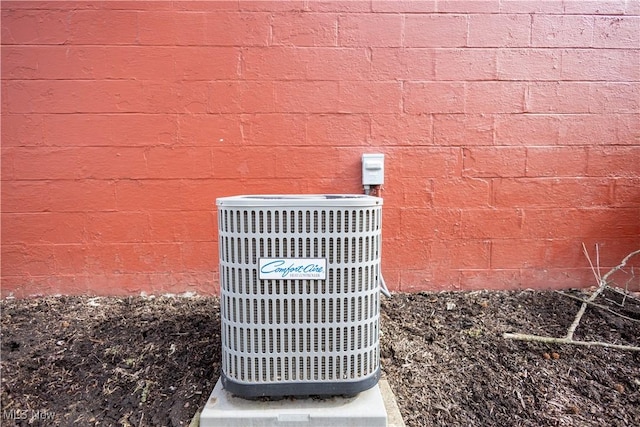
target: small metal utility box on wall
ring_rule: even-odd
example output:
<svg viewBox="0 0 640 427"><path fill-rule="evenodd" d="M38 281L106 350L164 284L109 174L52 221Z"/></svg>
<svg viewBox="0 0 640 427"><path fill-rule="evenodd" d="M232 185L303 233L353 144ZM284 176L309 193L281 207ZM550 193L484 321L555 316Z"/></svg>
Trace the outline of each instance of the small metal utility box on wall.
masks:
<svg viewBox="0 0 640 427"><path fill-rule="evenodd" d="M380 377L379 345L379 315L382 198L361 195L248 195L217 199L219 232L222 344L222 384L226 390L240 397L252 398L264 396L352 395L373 387Z"/></svg>

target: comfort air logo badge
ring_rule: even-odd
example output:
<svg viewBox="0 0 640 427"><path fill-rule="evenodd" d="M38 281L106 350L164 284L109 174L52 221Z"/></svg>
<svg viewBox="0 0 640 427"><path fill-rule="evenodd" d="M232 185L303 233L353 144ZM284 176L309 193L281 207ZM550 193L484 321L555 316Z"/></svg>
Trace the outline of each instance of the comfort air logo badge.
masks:
<svg viewBox="0 0 640 427"><path fill-rule="evenodd" d="M326 259L306 259L284 258L261 258L259 261L259 280L301 279L326 280Z"/></svg>

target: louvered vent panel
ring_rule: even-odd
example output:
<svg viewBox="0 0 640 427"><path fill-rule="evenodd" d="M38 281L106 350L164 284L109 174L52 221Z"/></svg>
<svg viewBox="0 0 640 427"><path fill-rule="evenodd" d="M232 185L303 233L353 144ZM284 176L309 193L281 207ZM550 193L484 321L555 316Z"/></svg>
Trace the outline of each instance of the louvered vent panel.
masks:
<svg viewBox="0 0 640 427"><path fill-rule="evenodd" d="M218 199L221 302L223 384L240 395L257 396L292 394L342 394L341 383L346 393L357 391L359 382L368 388L376 383L379 375L379 297L381 230L381 198L355 195L351 196L241 196Z"/></svg>

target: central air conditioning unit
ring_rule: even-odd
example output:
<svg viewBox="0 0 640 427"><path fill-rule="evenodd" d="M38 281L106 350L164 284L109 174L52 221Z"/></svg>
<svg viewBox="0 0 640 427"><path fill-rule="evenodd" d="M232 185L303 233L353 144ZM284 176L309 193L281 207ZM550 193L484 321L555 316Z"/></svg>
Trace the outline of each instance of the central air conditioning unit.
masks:
<svg viewBox="0 0 640 427"><path fill-rule="evenodd" d="M380 290L383 285L380 271L382 198L362 195L249 195L217 198L218 214L221 299L222 372L221 377L223 386L228 392L244 398L322 395L354 395L376 385L380 376L379 343Z"/></svg>

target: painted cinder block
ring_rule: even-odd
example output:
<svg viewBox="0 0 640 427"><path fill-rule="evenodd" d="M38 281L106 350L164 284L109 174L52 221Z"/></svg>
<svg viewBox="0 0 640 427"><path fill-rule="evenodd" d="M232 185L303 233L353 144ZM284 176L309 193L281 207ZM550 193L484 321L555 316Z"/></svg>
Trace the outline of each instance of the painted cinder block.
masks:
<svg viewBox="0 0 640 427"><path fill-rule="evenodd" d="M492 182L493 200L496 207L537 207L555 208L590 207L604 207L609 205L611 201L609 180L598 178L566 177L568 178L556 177L552 178L505 178L497 179Z"/></svg>
<svg viewBox="0 0 640 427"><path fill-rule="evenodd" d="M181 265L179 271L192 272L198 272L207 271L211 268L210 261L212 259L219 259L218 245L218 241L187 241L180 244L182 264Z"/></svg>
<svg viewBox="0 0 640 427"><path fill-rule="evenodd" d="M436 52L434 49L422 48L410 48L406 49L390 48L372 48L370 61L371 79L378 80L405 80L409 81L434 80L435 76L435 58Z"/></svg>
<svg viewBox="0 0 640 427"><path fill-rule="evenodd" d="M503 114L495 116L495 141L496 145L515 145L538 146L556 145L560 143L560 116L553 114Z"/></svg>
<svg viewBox="0 0 640 427"><path fill-rule="evenodd" d="M559 142L563 145L589 146L590 145L617 145L620 140L618 133L619 123L615 114L563 114L557 116L559 123Z"/></svg>
<svg viewBox="0 0 640 427"><path fill-rule="evenodd" d="M496 117L501 117L487 114L433 114L433 124L434 144L445 146L476 146L493 145L496 141Z"/></svg>
<svg viewBox="0 0 640 427"><path fill-rule="evenodd" d="M210 85L203 81L186 81L167 86L168 82L164 81L106 80L17 80L2 82L6 95L3 100L3 108L8 113L34 113L45 114L49 113L70 114L101 113L105 114L130 113L167 114L182 112L205 113L209 107L209 95Z"/></svg>
<svg viewBox="0 0 640 427"><path fill-rule="evenodd" d="M464 225L464 221L463 214L466 210L455 208L436 208L431 207L425 208L404 209L400 211L399 232L396 237L402 240L412 240L421 239L426 243L436 240L456 239L469 237L474 238L479 236L464 235L463 229ZM415 229L418 224L422 227L430 231L422 236L418 236ZM433 256L437 258L441 255L434 252Z"/></svg>
<svg viewBox="0 0 640 427"><path fill-rule="evenodd" d="M640 8L637 1L426 0L422 1L299 1L145 2L2 2L2 292L22 296L46 293L129 294L143 292L217 292L216 197L256 193L360 193L362 152L385 153L383 268L387 284L394 290L419 290L586 286L592 275L581 253L581 242L601 245L603 263L613 264L640 244L638 169L640 69L638 62Z"/></svg>
<svg viewBox="0 0 640 427"><path fill-rule="evenodd" d="M468 177L521 177L525 176L526 164L527 159L525 147L511 146L502 146L498 147L472 147L463 149L463 166L462 175Z"/></svg>
<svg viewBox="0 0 640 427"><path fill-rule="evenodd" d="M439 254L436 259L432 259L430 265L437 268L438 267L447 268L452 270L471 269L484 270L490 268L491 256L491 241L482 239L452 239L448 240L435 240L432 245L432 253Z"/></svg>
<svg viewBox="0 0 640 427"><path fill-rule="evenodd" d="M638 192L638 188L640 188L640 178L636 176L629 178L618 178L613 181L613 200L612 204L616 207L635 207L640 208L640 192Z"/></svg>
<svg viewBox="0 0 640 427"><path fill-rule="evenodd" d="M463 47L467 45L468 16L463 14L407 14L405 17L404 30L404 47L431 47L435 48L450 47Z"/></svg>
<svg viewBox="0 0 640 427"><path fill-rule="evenodd" d="M38 180L124 179L141 179L149 177L147 153L146 149L139 147L81 147L29 147L9 149L3 154L4 158L12 161L12 179L29 181Z"/></svg>
<svg viewBox="0 0 640 427"><path fill-rule="evenodd" d="M305 0L295 0L284 2L277 0L245 0L247 1L238 2L237 6L240 11L251 11L274 12L298 12L305 9ZM235 3L230 1L229 1L229 3Z"/></svg>
<svg viewBox="0 0 640 427"><path fill-rule="evenodd" d="M237 147L241 143L243 136L243 130L241 116L240 114L185 114L176 116L175 133L170 129L164 129L160 126L154 127L148 125L143 128L149 130L156 129L158 135L167 137L157 141L158 144L163 145L175 143L179 145L193 146L232 147ZM156 117L165 118L162 116L141 116L141 120L150 121ZM153 139L148 137L146 144L151 145L157 142ZM176 134L173 140L169 137ZM142 137L141 141L146 141ZM168 123L172 123L169 119Z"/></svg>
<svg viewBox="0 0 640 427"><path fill-rule="evenodd" d="M426 0L422 1L404 0L391 1L383 0L371 0L371 9L373 12L392 13L433 13L438 11L437 5L439 1L435 0Z"/></svg>
<svg viewBox="0 0 640 427"><path fill-rule="evenodd" d="M274 110L280 113L339 113L338 103L339 95L339 81L275 81L274 86L275 107Z"/></svg>
<svg viewBox="0 0 640 427"><path fill-rule="evenodd" d="M500 8L500 0L441 0L437 2L438 13L471 13L494 14L499 12Z"/></svg>
<svg viewBox="0 0 640 427"><path fill-rule="evenodd" d="M371 116L367 114L322 114L318 115L310 115L306 117L306 140L302 140L302 144L332 146L336 145L347 146L361 146L367 144L371 126ZM375 145L382 145L386 142L382 139L377 139ZM284 140L281 145L288 145L290 141Z"/></svg>
<svg viewBox="0 0 640 427"><path fill-rule="evenodd" d="M519 14L562 14L564 9L564 0L547 0L543 1L533 0L500 0L500 12L510 14L514 13Z"/></svg>
<svg viewBox="0 0 640 427"><path fill-rule="evenodd" d="M630 82L626 83L616 82L595 82L590 85L589 112L601 114L604 113L640 113L640 82Z"/></svg>
<svg viewBox="0 0 640 427"><path fill-rule="evenodd" d="M532 81L556 81L560 79L562 70L562 51L554 49L526 48L497 49L497 74L499 80Z"/></svg>
<svg viewBox="0 0 640 427"><path fill-rule="evenodd" d="M311 46L336 46L338 38L338 15L330 13L314 13L298 14L283 13L279 14L274 14L272 18L272 36L274 45Z"/></svg>
<svg viewBox="0 0 640 427"><path fill-rule="evenodd" d="M44 124L43 115L35 115L28 113L26 114L3 114L1 119L2 133L2 147L41 146L45 144L44 135ZM3 168L6 166L4 158L2 160ZM2 94L5 95L6 91L3 90Z"/></svg>
<svg viewBox="0 0 640 427"><path fill-rule="evenodd" d="M149 235L148 240L158 242L212 242L216 239L211 229L217 226L213 212L206 210L203 211L156 211L146 214L148 225L141 223L141 229L146 231Z"/></svg>
<svg viewBox="0 0 640 427"><path fill-rule="evenodd" d="M138 12L127 10L106 10L78 10L69 12L68 17L68 40L69 44L88 45L119 45L136 44L138 33Z"/></svg>
<svg viewBox="0 0 640 427"><path fill-rule="evenodd" d="M637 238L640 231L640 225L637 220L639 211L637 207L615 209L615 215L612 216L610 207L570 207L561 211L547 206L524 208L525 221L522 226L524 234L533 238L552 239L562 238L580 242L577 246L581 247L581 242L585 239L591 239L596 240L616 236L622 238ZM625 244L621 250L628 249Z"/></svg>
<svg viewBox="0 0 640 427"><path fill-rule="evenodd" d="M588 156L586 148L581 146L532 146L526 148L526 176L531 177L561 177L563 176L572 177L587 176L587 162Z"/></svg>
<svg viewBox="0 0 640 427"><path fill-rule="evenodd" d="M212 158L213 178L220 180L245 179L257 176L263 179L271 179L276 177L277 163L277 153L282 148L274 147L235 145L232 140L227 143L221 143L211 147ZM288 152L292 151L289 147L285 149ZM238 188L234 184L233 188Z"/></svg>
<svg viewBox="0 0 640 427"><path fill-rule="evenodd" d="M621 49L578 49L563 49L561 57L561 80L572 80L617 82L640 81L640 61L636 51Z"/></svg>
<svg viewBox="0 0 640 427"><path fill-rule="evenodd" d="M523 234L523 224L525 220L525 213L522 208L495 208L491 209L469 208L461 210L459 219L460 237L472 239L520 239L530 237Z"/></svg>
<svg viewBox="0 0 640 427"><path fill-rule="evenodd" d="M399 82L386 82L340 81L338 89L338 112L343 113L400 113L402 106L402 84Z"/></svg>
<svg viewBox="0 0 640 427"><path fill-rule="evenodd" d="M491 183L488 179L466 178L454 178L450 179L442 179L434 181L433 187L434 197L433 203L435 207L462 208L489 208L491 199L490 196Z"/></svg>
<svg viewBox="0 0 640 427"><path fill-rule="evenodd" d="M184 46L196 46L205 44L207 27L207 18L206 13L194 11L184 12L180 11L150 10L143 13L138 13L138 43L142 45L173 46L171 45ZM195 2L181 2L182 4ZM162 31L158 31L157 28L162 28Z"/></svg>
<svg viewBox="0 0 640 427"><path fill-rule="evenodd" d="M415 147L399 148L394 150L398 156L396 161L398 168L394 175L410 178L412 177L419 178L435 178L459 176L462 168L462 161L461 150L457 147L448 147Z"/></svg>
<svg viewBox="0 0 640 427"><path fill-rule="evenodd" d="M545 266L549 268L557 269L564 268L579 268L583 266L586 258L583 248L574 244L573 240L559 238L547 242L545 250ZM592 261L595 257L595 246L598 245L600 257L599 260L601 266L616 266L628 253L624 247L633 247L638 244L637 239L629 238L621 238L623 245L616 241L605 236L598 236L594 238L586 239L584 243L587 250L591 253ZM637 261L632 258L629 265L637 265ZM595 285L595 279L591 278L591 279Z"/></svg>
<svg viewBox="0 0 640 427"><path fill-rule="evenodd" d="M563 2L564 12L568 14L583 14L598 15L602 14L607 15L616 15L624 13L626 9L624 3L613 0L588 0L582 1L571 0Z"/></svg>
<svg viewBox="0 0 640 427"><path fill-rule="evenodd" d="M599 16L595 18L594 39L594 46L601 48L630 48L637 49L640 45L640 35L637 30L640 25L640 16L606 16Z"/></svg>
<svg viewBox="0 0 640 427"><path fill-rule="evenodd" d="M12 9L9 5L3 4L2 13L2 27L1 32L3 45L48 45L63 44L69 41L70 34L68 24L70 12L65 10L43 10L45 11Z"/></svg>
<svg viewBox="0 0 640 427"><path fill-rule="evenodd" d="M85 242L104 243L138 243L154 241L170 241L170 239L158 239L151 233L152 229L150 225L150 214L146 212L111 211L113 212L91 212L86 215L86 237ZM182 213L187 218L189 213Z"/></svg>
<svg viewBox="0 0 640 427"><path fill-rule="evenodd" d="M24 282L14 287L5 288L3 292L8 293L14 289L24 285L23 283L30 277L35 276L57 275L59 272L53 250L55 246L50 244L10 245L3 244L0 250L2 258L2 271L3 277L10 276L20 277L19 281ZM41 288L37 284L30 289L26 290L25 295L28 295L41 292Z"/></svg>
<svg viewBox="0 0 640 427"><path fill-rule="evenodd" d="M309 11L322 12L340 12L349 13L370 12L372 8L371 1L369 0L326 0L328 1L316 2L307 2L305 6Z"/></svg>
<svg viewBox="0 0 640 427"><path fill-rule="evenodd" d="M519 114L525 111L526 94L527 88L525 84L521 82L481 81L466 82L465 93L465 113L472 114L483 114L500 113Z"/></svg>
<svg viewBox="0 0 640 427"><path fill-rule="evenodd" d="M240 12L236 13L227 11L216 11L205 13L205 39L203 44L213 46L265 46L269 44L271 40L271 14L266 12Z"/></svg>
<svg viewBox="0 0 640 427"><path fill-rule="evenodd" d="M411 114L432 114L455 113L461 114L465 112L465 84L462 82L410 82L403 84L403 90L404 112Z"/></svg>
<svg viewBox="0 0 640 427"><path fill-rule="evenodd" d="M377 79L372 76L372 72L371 55L368 48L319 48L317 49L304 49L305 54L302 59L306 62L305 75L304 79L313 80L360 80L364 81Z"/></svg>
<svg viewBox="0 0 640 427"><path fill-rule="evenodd" d="M366 50L361 48L340 48L316 47L312 48L284 47L276 46L272 47L251 47L242 51L242 63L241 74L243 79L254 80L368 80L370 71L370 61Z"/></svg>
<svg viewBox="0 0 640 427"><path fill-rule="evenodd" d="M575 47L582 48L593 46L594 23L594 17L589 15L533 15L532 20L532 46L537 47Z"/></svg>
<svg viewBox="0 0 640 427"><path fill-rule="evenodd" d="M402 38L403 16L398 14L369 14L345 14L340 16L338 22L338 45L343 46L387 47L398 47L402 46Z"/></svg>
<svg viewBox="0 0 640 427"><path fill-rule="evenodd" d="M242 122L243 140L244 144L254 146L268 146L272 145L274 141L278 141L278 145L306 145L306 120L304 115L300 114L255 114L242 117Z"/></svg>
<svg viewBox="0 0 640 427"><path fill-rule="evenodd" d="M519 14L471 14L469 17L468 46L477 47L525 47L530 46L531 33L530 16Z"/></svg>
<svg viewBox="0 0 640 427"><path fill-rule="evenodd" d="M208 92L208 104L206 110L202 113L221 114L225 114L234 113L238 114L245 113L269 113L275 111L275 93L274 82L270 81L257 81L232 80L228 81L214 81L205 85Z"/></svg>
<svg viewBox="0 0 640 427"><path fill-rule="evenodd" d="M543 268L546 266L545 253L548 242L538 239L533 240L517 239L492 239L490 261L491 268L502 269Z"/></svg>
<svg viewBox="0 0 640 427"><path fill-rule="evenodd" d="M455 48L451 49L434 49L435 71L435 80L444 81L464 81L487 80L497 80L498 76L497 69L497 62L498 52L496 49L468 48Z"/></svg>
<svg viewBox="0 0 640 427"><path fill-rule="evenodd" d="M88 222L87 214L80 212L61 213L57 212L39 212L37 213L3 213L2 218L3 237L2 238L3 244L29 245L34 244L81 243L85 241Z"/></svg>
<svg viewBox="0 0 640 427"><path fill-rule="evenodd" d="M206 180L202 179L192 180L182 179L178 180L172 179L155 179L151 180L120 180L114 184L117 201L118 210L129 211L179 211L202 210L210 209L218 191L214 191L219 186L231 191L237 191L242 187L239 183L233 186L226 182L216 182L212 179Z"/></svg>
<svg viewBox="0 0 640 427"><path fill-rule="evenodd" d="M389 248L384 255L390 259L386 260L392 265L397 265L402 264L408 269L413 269L418 270L428 268L432 261L431 252L431 246L429 242L424 240L416 241L415 239L411 240L405 240L391 239L388 245Z"/></svg>
<svg viewBox="0 0 640 427"><path fill-rule="evenodd" d="M433 145L433 115L412 115L399 113L397 114L379 114L371 115L370 137L373 144L378 145L401 145L405 146L420 145Z"/></svg>
<svg viewBox="0 0 640 427"><path fill-rule="evenodd" d="M2 197L3 212L25 213L34 212L73 212L106 211L117 210L115 188L115 183L111 181L99 180L53 180L49 181L37 180L30 181L20 180L3 182Z"/></svg>
<svg viewBox="0 0 640 427"><path fill-rule="evenodd" d="M91 114L36 114L31 117L41 118L42 145L66 147L143 147L151 145L171 145L177 142L179 125L177 117L157 114L121 114L117 113L109 114L95 113ZM32 145L27 138L25 145ZM185 117L179 120L185 121Z"/></svg>
<svg viewBox="0 0 640 427"><path fill-rule="evenodd" d="M156 146L145 149L144 158L146 162L146 168L145 177L151 179L204 179L213 177L213 162L211 149L208 147L162 147Z"/></svg>
<svg viewBox="0 0 640 427"><path fill-rule="evenodd" d="M640 162L637 161L640 159L640 146L619 147L603 146L592 146L587 148L587 153L588 157L587 164L587 175L594 177L602 176L617 177L626 177L628 178L640 176Z"/></svg>

